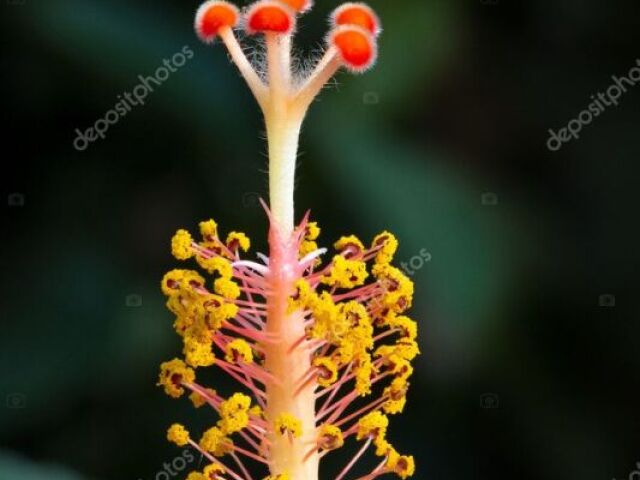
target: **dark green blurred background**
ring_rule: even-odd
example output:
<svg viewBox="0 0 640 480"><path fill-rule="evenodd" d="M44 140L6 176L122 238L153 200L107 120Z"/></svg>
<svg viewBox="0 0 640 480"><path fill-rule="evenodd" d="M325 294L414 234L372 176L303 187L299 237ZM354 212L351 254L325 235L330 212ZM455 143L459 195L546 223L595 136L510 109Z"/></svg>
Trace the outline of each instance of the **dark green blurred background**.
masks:
<svg viewBox="0 0 640 480"><path fill-rule="evenodd" d="M546 149L547 129L560 129L590 103L589 97L612 84L611 75L625 75L640 56L638 0L601 2L531 0L525 1L370 0L385 23L379 64L373 72L357 77L339 75L339 88L325 92L307 120L302 142L297 195L298 214L309 208L324 228L322 239L327 245L345 232L369 237L387 227L403 240L398 259L407 263L423 249L430 260L414 273L417 291L413 316L420 321L422 349L406 414L394 420L390 435L402 450L416 454L420 479L561 479L604 480L627 477L640 459L640 330L638 310L638 208L640 84L555 154ZM174 266L167 243L174 230L213 216L225 230L245 229L263 252L266 223L256 198L266 195L265 148L258 109L220 46L207 49L192 34L192 14L197 4L186 1L2 0L3 196L0 315L0 480L149 480L181 452L163 439L167 424L181 420L200 429L213 419L169 398L154 386L158 364L181 349L158 286L162 273ZM193 59L83 153L73 149L74 129L87 129L140 81L187 44L196 53ZM326 17L337 1L317 0L318 6L302 20L298 42L306 54L316 49L326 29Z"/></svg>

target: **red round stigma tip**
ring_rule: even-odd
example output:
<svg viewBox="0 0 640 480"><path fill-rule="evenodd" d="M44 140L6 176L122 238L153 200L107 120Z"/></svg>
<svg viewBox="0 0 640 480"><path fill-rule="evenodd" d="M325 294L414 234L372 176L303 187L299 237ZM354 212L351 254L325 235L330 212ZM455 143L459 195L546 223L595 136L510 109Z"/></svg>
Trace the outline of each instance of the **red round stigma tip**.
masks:
<svg viewBox="0 0 640 480"><path fill-rule="evenodd" d="M360 73L369 69L374 65L377 58L377 45L374 37L366 29L356 26L341 26L331 32L329 39L329 43L338 49L341 58L347 68L356 73Z"/></svg>
<svg viewBox="0 0 640 480"><path fill-rule="evenodd" d="M365 29L375 36L378 36L381 32L381 22L379 18L372 8L363 3L359 3L349 2L337 8L333 13L331 19L334 27L345 25L358 26Z"/></svg>
<svg viewBox="0 0 640 480"><path fill-rule="evenodd" d="M277 0L261 0L252 5L246 13L246 29L249 34L263 33L267 32L284 34L293 31L295 24L295 16L293 10L284 2Z"/></svg>
<svg viewBox="0 0 640 480"><path fill-rule="evenodd" d="M313 7L313 0L280 0L284 3L297 12L302 13L306 12Z"/></svg>
<svg viewBox="0 0 640 480"><path fill-rule="evenodd" d="M198 9L196 13L195 24L195 29L198 36L204 43L211 43L218 35L221 29L225 27L233 28L238 22L240 15L238 8L234 5L228 2L219 0L211 0L202 4Z"/></svg>

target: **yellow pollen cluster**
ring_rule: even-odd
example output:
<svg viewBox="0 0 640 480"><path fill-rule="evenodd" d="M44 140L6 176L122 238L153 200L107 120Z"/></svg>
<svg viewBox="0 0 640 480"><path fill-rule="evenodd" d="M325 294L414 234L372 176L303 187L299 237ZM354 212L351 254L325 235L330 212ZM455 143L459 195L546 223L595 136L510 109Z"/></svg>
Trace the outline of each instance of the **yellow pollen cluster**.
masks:
<svg viewBox="0 0 640 480"><path fill-rule="evenodd" d="M337 426L330 424L325 424L319 429L318 438L318 447L323 450L329 451L341 448L344 444L344 438L342 430Z"/></svg>
<svg viewBox="0 0 640 480"><path fill-rule="evenodd" d="M211 464L205 467L202 473L198 472L192 472L188 475L187 480L224 480L225 478L223 475L227 473L225 468L220 464Z"/></svg>
<svg viewBox="0 0 640 480"><path fill-rule="evenodd" d="M206 242L212 242L216 239L218 232L218 228L217 223L212 219L208 219L210 220L199 222L199 228L200 232L203 238Z"/></svg>
<svg viewBox="0 0 640 480"><path fill-rule="evenodd" d="M370 437L379 442L385 438L389 422L388 418L383 414L377 411L375 411L361 418L358 423L357 439L360 440Z"/></svg>
<svg viewBox="0 0 640 480"><path fill-rule="evenodd" d="M341 255L336 255L333 260L333 265L328 275L324 276L321 281L326 285L333 286L340 288L349 289L363 285L369 274L366 269L366 263L362 261L348 259Z"/></svg>
<svg viewBox="0 0 640 480"><path fill-rule="evenodd" d="M375 258L376 264L389 264L393 259L398 247L399 242L393 234L385 231L377 235L372 242L372 248L379 248L378 252Z"/></svg>
<svg viewBox="0 0 640 480"><path fill-rule="evenodd" d="M185 260L191 258L193 254L191 246L193 240L190 234L185 230L178 230L172 239L171 245L172 247L172 252L175 257L180 260Z"/></svg>
<svg viewBox="0 0 640 480"><path fill-rule="evenodd" d="M220 257L212 257L196 256L197 263L205 270L210 274L214 274L215 273L219 274L221 278L230 279L233 273L231 264L228 259Z"/></svg>
<svg viewBox="0 0 640 480"><path fill-rule="evenodd" d="M170 361L162 363L160 368L161 370L158 385L163 386L166 393L171 397L178 398L184 394L183 384L187 384L192 383L195 379L195 372L182 361L178 359L175 359Z"/></svg>
<svg viewBox="0 0 640 480"><path fill-rule="evenodd" d="M313 364L316 368L318 373L318 383L320 386L327 387L333 384L338 378L338 369L337 365L331 358L327 357L319 357L313 360Z"/></svg>
<svg viewBox="0 0 640 480"><path fill-rule="evenodd" d="M387 264L377 264L372 268L372 273L377 280L384 293L380 299L376 299L374 303L374 308L383 312L389 310L395 314L399 314L410 308L412 304L414 291L413 286L413 282L400 270Z"/></svg>
<svg viewBox="0 0 640 480"><path fill-rule="evenodd" d="M253 362L253 352L249 344L245 340L241 339L235 339L226 346L226 355L225 359L231 363L235 363L239 361L249 364Z"/></svg>
<svg viewBox="0 0 640 480"><path fill-rule="evenodd" d="M184 343L183 354L184 352L186 362L193 367L205 367L213 365L215 362L215 357L212 351L211 342L207 340L203 340L199 337L195 335L186 335L184 338Z"/></svg>
<svg viewBox="0 0 640 480"><path fill-rule="evenodd" d="M274 430L282 435L288 434L296 438L300 437L302 434L302 423L299 419L292 415L287 413L283 413L278 416L274 422Z"/></svg>
<svg viewBox="0 0 640 480"><path fill-rule="evenodd" d="M233 443L230 438L227 437L219 427L212 427L204 433L198 445L205 451L210 453L216 457L221 457L233 451Z"/></svg>
<svg viewBox="0 0 640 480"><path fill-rule="evenodd" d="M174 424L167 430L167 438L170 442L174 443L179 446L184 446L188 444L189 438L189 432L182 425L178 424Z"/></svg>
<svg viewBox="0 0 640 480"><path fill-rule="evenodd" d="M226 240L226 244L229 249L233 251L237 250L238 248L244 252L247 252L249 249L251 244L250 240L244 233L240 232L231 232L228 236Z"/></svg>
<svg viewBox="0 0 640 480"><path fill-rule="evenodd" d="M228 300L235 300L240 296L241 292L239 286L233 281L227 278L222 277L215 280L214 285L214 292Z"/></svg>
<svg viewBox="0 0 640 480"><path fill-rule="evenodd" d="M414 475L415 471L415 462L413 456L404 456L400 455L394 450L392 450L388 457L387 465L388 469L399 476L400 478L405 479Z"/></svg>
<svg viewBox="0 0 640 480"><path fill-rule="evenodd" d="M313 241L317 240L321 232L321 230L317 223L318 222L308 222L305 229L305 237L304 237L306 240Z"/></svg>
<svg viewBox="0 0 640 480"><path fill-rule="evenodd" d="M402 412L406 403L406 396L409 386L409 384L406 379L399 377L393 380L390 386L385 388L383 396L388 399L383 405L384 411L388 414L397 414Z"/></svg>
<svg viewBox="0 0 640 480"><path fill-rule="evenodd" d="M318 250L318 245L315 240L317 239L320 234L320 229L316 222L309 222L306 227L305 232L299 247L298 252L298 258L302 258L311 253ZM318 257L313 263L314 266L317 266L321 264L321 261Z"/></svg>
<svg viewBox="0 0 640 480"><path fill-rule="evenodd" d="M251 398L241 393L236 393L227 400L221 403L220 410L221 420L217 423L222 432L226 435L232 434L238 432L247 427L249 420L251 402Z"/></svg>

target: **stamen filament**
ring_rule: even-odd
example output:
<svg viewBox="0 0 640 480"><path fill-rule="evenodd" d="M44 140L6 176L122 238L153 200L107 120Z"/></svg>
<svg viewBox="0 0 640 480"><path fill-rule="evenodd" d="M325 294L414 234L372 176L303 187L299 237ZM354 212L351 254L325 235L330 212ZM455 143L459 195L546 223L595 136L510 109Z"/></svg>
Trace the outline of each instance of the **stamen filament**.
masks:
<svg viewBox="0 0 640 480"><path fill-rule="evenodd" d="M340 473L334 480L342 480L344 477L353 467L364 454L371 444L373 439L374 438L370 437L354 457Z"/></svg>
<svg viewBox="0 0 640 480"><path fill-rule="evenodd" d="M210 454L204 450L193 440L189 439L188 443L212 463L219 464L225 469L225 473L233 477L234 480L245 480L236 473L226 465Z"/></svg>
<svg viewBox="0 0 640 480"><path fill-rule="evenodd" d="M240 458L233 452L231 452L230 455L234 460L239 467L246 480L252 480L252 478ZM234 450L239 450L237 449L239 448L234 446Z"/></svg>

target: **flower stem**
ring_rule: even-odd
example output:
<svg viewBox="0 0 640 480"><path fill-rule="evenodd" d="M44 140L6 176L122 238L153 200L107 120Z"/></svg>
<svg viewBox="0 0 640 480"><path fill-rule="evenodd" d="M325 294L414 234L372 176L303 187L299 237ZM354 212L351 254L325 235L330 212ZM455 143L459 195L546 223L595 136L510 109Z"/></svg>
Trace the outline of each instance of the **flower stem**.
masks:
<svg viewBox="0 0 640 480"><path fill-rule="evenodd" d="M297 156L299 137L302 121L297 115L287 115L285 106L285 114L279 114L275 110L266 114L266 125L268 138L269 158L269 175L270 205L272 217L284 240L288 239L294 227L294 197L295 169Z"/></svg>
<svg viewBox="0 0 640 480"><path fill-rule="evenodd" d="M267 382L265 416L270 423L283 414L294 415L302 424L302 433L298 438L272 430L269 435L269 459L271 473L275 475L286 473L290 480L318 480L319 455L315 452L308 454L309 445L316 442L315 391L318 383L313 377L301 387L298 382L312 367L312 355L306 341L301 343L299 339L305 336L305 318L302 312L289 313L287 309L288 299L294 291L294 284L302 275L299 259L299 245L293 234L295 221L294 204L295 171L301 126L309 104L297 103L292 91L291 72L291 48L290 37L266 33L266 40L269 71L269 100L263 108L268 139L270 206L272 223L269 241L270 245L270 258L268 280L272 294L267 299L267 332L280 340L277 344L264 344L265 367L279 382Z"/></svg>
<svg viewBox="0 0 640 480"><path fill-rule="evenodd" d="M299 277L297 243L289 236L283 238L273 226L270 237L270 269L269 278L274 294L269 297L268 302L267 331L280 337L281 341L277 344L265 345L265 368L278 379L279 383L269 382L266 391L267 395L265 412L267 420L271 422L281 414L291 414L302 422L302 434L298 438L272 431L268 440L270 444L269 454L270 468L273 475L287 473L291 480L318 480L318 472L319 458L316 452L307 456L310 444L315 443L316 433L315 410L315 390L318 384L314 379L303 388L299 388L299 380L310 370L312 355L306 342L300 343L299 338L305 334L305 318L302 312L287 313L288 298L294 292L294 283Z"/></svg>

